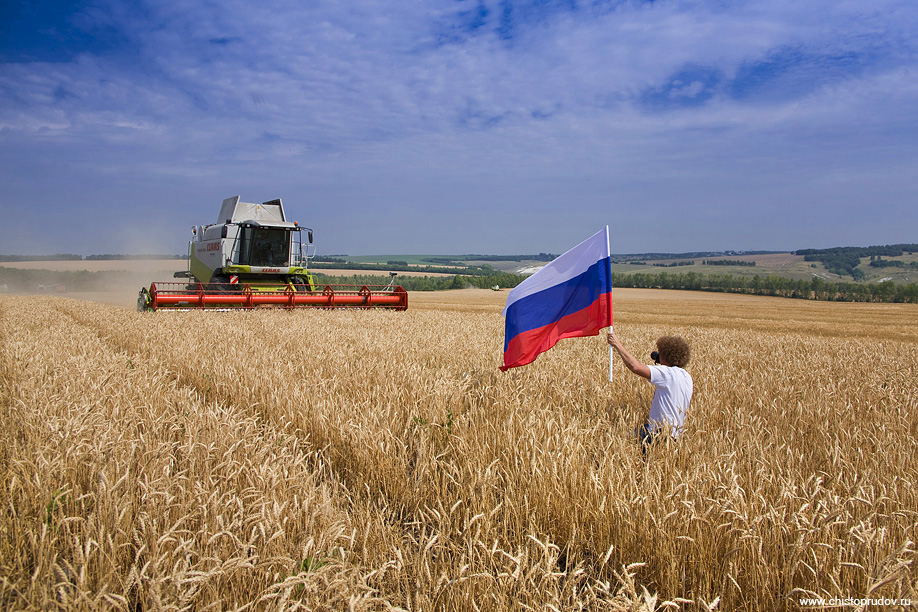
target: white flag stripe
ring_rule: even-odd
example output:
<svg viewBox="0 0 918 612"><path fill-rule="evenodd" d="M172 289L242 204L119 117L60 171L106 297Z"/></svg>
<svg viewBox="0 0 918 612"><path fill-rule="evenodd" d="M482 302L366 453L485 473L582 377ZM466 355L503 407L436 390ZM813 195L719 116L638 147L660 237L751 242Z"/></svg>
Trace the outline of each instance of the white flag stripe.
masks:
<svg viewBox="0 0 918 612"><path fill-rule="evenodd" d="M610 257L608 231L608 225L605 228L558 257L510 291L503 313L506 317L507 308L515 302L523 298L562 283L584 273L598 261Z"/></svg>

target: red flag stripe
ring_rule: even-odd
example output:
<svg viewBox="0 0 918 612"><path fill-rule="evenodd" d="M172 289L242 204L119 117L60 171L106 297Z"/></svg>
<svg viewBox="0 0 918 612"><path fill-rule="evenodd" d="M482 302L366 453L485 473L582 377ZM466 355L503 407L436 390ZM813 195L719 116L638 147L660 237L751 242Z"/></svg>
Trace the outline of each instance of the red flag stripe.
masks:
<svg viewBox="0 0 918 612"><path fill-rule="evenodd" d="M609 325L612 319L612 308L611 293L603 293L592 304L581 310L565 316L553 323L521 333L510 340L504 354L504 365L499 369L504 370L532 363L539 354L550 349L562 338L581 337L598 335L600 329Z"/></svg>

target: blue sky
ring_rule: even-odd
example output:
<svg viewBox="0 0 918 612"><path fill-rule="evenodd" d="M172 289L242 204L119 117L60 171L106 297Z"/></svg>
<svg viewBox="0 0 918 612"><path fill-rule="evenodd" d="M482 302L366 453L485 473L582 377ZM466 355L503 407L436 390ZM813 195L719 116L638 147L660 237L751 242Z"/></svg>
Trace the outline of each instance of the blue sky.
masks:
<svg viewBox="0 0 918 612"><path fill-rule="evenodd" d="M191 225L215 222L221 199L236 195L253 202L281 197L291 217L314 229L319 254L509 253L562 252L609 223L614 252L779 249L918 242L918 4L914 0L834 1L515 1L431 0L427 2L366 1L46 2L4 0L0 13L0 254L184 252Z"/></svg>

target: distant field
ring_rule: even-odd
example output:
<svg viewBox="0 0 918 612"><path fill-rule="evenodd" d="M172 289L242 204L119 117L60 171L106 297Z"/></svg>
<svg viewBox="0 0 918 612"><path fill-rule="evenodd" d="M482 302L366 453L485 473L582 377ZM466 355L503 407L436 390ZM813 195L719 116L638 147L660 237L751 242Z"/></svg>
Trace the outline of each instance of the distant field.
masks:
<svg viewBox="0 0 918 612"><path fill-rule="evenodd" d="M545 261L527 260L495 261L471 259L465 259L458 255L368 255L366 256L339 256L348 261L356 263L374 263L385 264L389 261L404 261L410 266L424 266L451 267L446 265L429 261L431 259L450 259L461 262L462 266L456 266L460 271L463 266L489 265L496 270L503 272L518 273L519 269L545 265Z"/></svg>
<svg viewBox="0 0 918 612"><path fill-rule="evenodd" d="M745 255L699 258L699 259L720 261L725 260L735 260L756 262L757 266L773 268L793 268L804 262L804 257L788 253L768 253L770 254L752 255ZM808 261L806 265L810 265Z"/></svg>
<svg viewBox="0 0 918 612"><path fill-rule="evenodd" d="M92 272L97 271L117 271L121 270L129 272L171 271L180 271L189 269L187 261L174 259L160 260L126 260L73 260L49 261L0 262L0 267L33 270L45 270L76 271L83 270Z"/></svg>
<svg viewBox="0 0 918 612"><path fill-rule="evenodd" d="M157 280L171 280L172 272L187 270L187 262L174 260L66 260L59 261L0 262L0 267L30 270L85 271L91 272L104 271L124 271L134 273L167 272L168 276ZM389 272L385 270L351 270L343 267L339 269L318 269L314 272L330 275L353 275L388 276ZM402 271L398 275L411 276L449 276L449 274Z"/></svg>
<svg viewBox="0 0 918 612"><path fill-rule="evenodd" d="M375 255L353 256L336 256L332 255L331 257L339 258L354 263L372 263L385 264L389 261L403 261L410 265L420 266L435 265L440 266L443 264L434 264L426 259L429 258L449 258L452 256L444 255Z"/></svg>
<svg viewBox="0 0 918 612"><path fill-rule="evenodd" d="M384 277L388 278L389 272L385 270L355 270L344 268L338 269L316 269L311 271L318 274L325 274L331 276L340 276L363 275ZM428 276L432 277L451 276L455 276L447 273L436 273L408 271L399 271L397 276Z"/></svg>
<svg viewBox="0 0 918 612"><path fill-rule="evenodd" d="M798 280L809 280L815 277L828 281L854 282L850 276L841 276L828 272L822 263L805 261L804 257L787 252L752 255L738 255L652 260L645 260L645 266L626 263L613 263L613 273L621 275L635 273L673 273L722 274L738 276L776 275ZM545 265L545 261L529 260L496 261L463 259L459 256L441 255L435 256L413 255L341 256L351 262L384 264L388 261L403 261L411 265L438 265L425 260L430 257L452 259L466 265L488 265L499 271L520 274L528 274ZM918 282L918 272L892 268L877 269L869 266L869 260L865 259L859 268L865 273L864 282L875 282L886 280L897 282ZM702 265L702 260L754 261L756 266ZM668 264L688 260L696 261L694 265L671 267L660 267L652 264ZM908 262L918 260L918 254L892 258Z"/></svg>
<svg viewBox="0 0 918 612"><path fill-rule="evenodd" d="M829 275L821 264L817 263L817 268L811 268L811 262L805 262L802 256L797 256L790 253L776 253L778 254L747 255L695 258L690 259L682 258L662 260L647 260L645 265L626 264L618 263L613 264L613 273L617 274L666 272L671 273L725 274L741 276L765 275L774 274L795 279L809 279L818 274L824 278L833 277L835 281L841 279L836 275ZM717 260L750 261L755 262L756 266L702 265L702 260ZM695 261L694 265L671 267L654 266L653 264L669 264L683 261Z"/></svg>

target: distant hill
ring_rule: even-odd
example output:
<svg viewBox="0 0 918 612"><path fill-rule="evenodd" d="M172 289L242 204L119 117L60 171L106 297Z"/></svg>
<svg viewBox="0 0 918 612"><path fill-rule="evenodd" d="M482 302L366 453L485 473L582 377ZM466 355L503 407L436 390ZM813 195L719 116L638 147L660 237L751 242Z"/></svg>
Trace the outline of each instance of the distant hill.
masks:
<svg viewBox="0 0 918 612"><path fill-rule="evenodd" d="M878 268L889 267L907 268L918 274L918 262L904 260L903 255L914 256L918 249L918 244L897 244L892 245L865 247L839 247L827 249L804 249L796 251L795 255L802 255L806 261L820 262L831 272L840 275L849 275L856 280L864 280L867 275L861 266L864 258L870 258L872 267ZM876 264L877 261L886 261L889 265ZM887 260L881 258L887 256Z"/></svg>
<svg viewBox="0 0 918 612"><path fill-rule="evenodd" d="M615 254L612 255L613 262L624 262L634 260L641 260L645 261L654 260L664 260L713 258L734 257L739 256L746 257L751 256L768 255L786 253L781 251L737 251L730 250L726 251L705 251L678 253L649 253Z"/></svg>
<svg viewBox="0 0 918 612"><path fill-rule="evenodd" d="M804 249L796 251L740 250L667 253L660 252L612 254L613 274L620 275L638 273L671 272L705 274L725 274L743 276L760 276L775 275L795 280L818 278L828 281L854 280L860 282L886 282L909 283L918 281L918 249L915 245L902 244L870 247L844 247L832 249ZM321 269L323 261L334 262L339 269L343 263L357 264L356 269L387 267L393 271L425 271L447 273L451 271L463 274L488 274L488 270L513 274L529 275L558 255L548 253L534 255L506 255L492 256L477 254L455 255L373 255L355 256L340 255L324 260L318 257L316 269ZM838 263L843 258L844 266Z"/></svg>

